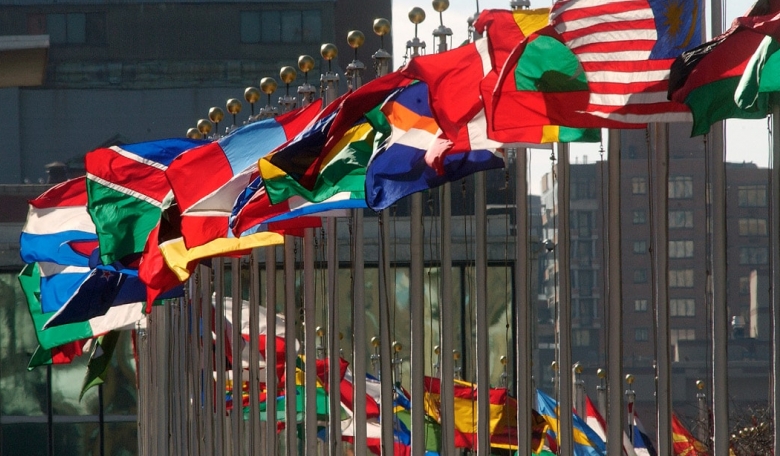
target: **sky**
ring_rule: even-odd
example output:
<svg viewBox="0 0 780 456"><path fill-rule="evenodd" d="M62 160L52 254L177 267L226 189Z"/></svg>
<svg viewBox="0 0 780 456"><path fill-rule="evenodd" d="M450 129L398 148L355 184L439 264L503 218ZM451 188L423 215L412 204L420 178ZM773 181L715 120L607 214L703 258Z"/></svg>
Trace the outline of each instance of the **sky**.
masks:
<svg viewBox="0 0 780 456"><path fill-rule="evenodd" d="M767 122L763 120L734 120L726 121L726 148L728 161L752 162L764 167L768 166ZM437 47L431 32L439 25L438 15L433 9L430 1L402 0L393 0L392 31L394 55L394 63L396 67L402 63L407 41L414 37L414 27L408 19L408 11L417 5L426 11L426 20L418 26L418 37L427 43L427 52L433 52ZM477 11L477 3L480 9L509 9L510 0L451 0L449 9L443 13L443 23L453 31L452 43L461 43L468 38L467 27L467 19ZM539 193L539 182L544 173L550 170L549 152L539 150L537 159L532 156L531 160L529 181L532 193ZM744 14L753 4L755 0L727 0L723 15L725 24L730 24L733 19ZM589 163L599 159L599 144L572 144L571 149L572 153L571 162L582 161L584 155ZM549 0L542 2L532 1L531 8L539 8L552 5Z"/></svg>

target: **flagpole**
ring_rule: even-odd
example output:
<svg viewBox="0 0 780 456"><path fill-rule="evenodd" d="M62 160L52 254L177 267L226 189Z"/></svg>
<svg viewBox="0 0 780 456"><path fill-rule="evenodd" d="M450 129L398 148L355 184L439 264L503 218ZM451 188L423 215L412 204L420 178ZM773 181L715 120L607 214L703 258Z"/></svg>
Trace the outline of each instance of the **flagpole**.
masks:
<svg viewBox="0 0 780 456"><path fill-rule="evenodd" d="M395 292L394 288L391 289L389 250L390 246L389 225L389 213L387 209L380 212L378 221L379 233L378 275L379 303L379 345L377 349L379 353L379 372L381 383L380 402L381 456L388 456L393 455L393 407L392 400L393 396L390 331L390 294ZM386 75L389 70L391 55L383 49L379 49L372 57L375 63L375 69L379 77ZM374 22L374 29L383 41L385 35L390 32L390 25L389 21L379 19Z"/></svg>
<svg viewBox="0 0 780 456"><path fill-rule="evenodd" d="M452 291L452 229L451 225L452 209L452 196L451 183L447 182L441 186L439 193L440 201L440 222L441 238L440 261L440 287L439 310L441 329L439 336L440 340L440 353L439 357L440 369L440 412L442 439L442 452L448 454L455 451L454 421L454 392L453 359L451 355L453 350L454 322L455 307L449 304L453 302ZM440 14L440 25L433 33L434 38L438 39L438 51L444 53L447 49L447 37L452 36L452 31L443 25L442 14L449 6L446 2L434 3L434 9Z"/></svg>
<svg viewBox="0 0 780 456"><path fill-rule="evenodd" d="M277 430L277 403L278 389L276 339L276 316L277 312L276 301L277 280L276 275L276 246L267 246L265 251L266 297L266 398L265 455L276 455L278 451Z"/></svg>
<svg viewBox="0 0 780 456"><path fill-rule="evenodd" d="M659 454L672 454L671 421L672 408L671 383L670 313L669 309L668 290L668 215L669 138L668 124L662 123L653 123L655 158L653 163L654 171L650 177L653 181L654 227L653 260L655 264L655 305L657 328L656 340L657 366L657 395L658 401L657 430Z"/></svg>
<svg viewBox="0 0 780 456"><path fill-rule="evenodd" d="M295 344L285 344L285 380L284 384L285 422L285 454L292 456L298 453L297 426L297 398L296 381L297 353ZM295 249L295 237L288 235L284 235L283 256L285 336L297 340L297 313L295 281L296 266ZM267 391L266 398L267 431L269 439L265 448L274 450L272 454L277 453L276 436L276 417L277 405L271 393L278 390L275 384ZM277 85L276 81L270 77L266 77L261 80L261 91L267 95L268 103L257 115L258 120L273 117L278 113L277 109L271 105L271 94L275 92ZM272 326L267 326L266 351L275 360L274 369L276 364L276 323L274 314L274 321ZM283 110L288 111L294 106L296 100L287 94L279 98ZM270 303L276 310L275 294L267 297L267 307ZM300 67L305 56L300 56L298 62ZM313 60L310 56L307 61L313 66ZM266 251L275 260L276 254ZM267 369L270 365L269 357L267 358ZM267 270L267 275L270 280L270 270ZM275 263L273 281L275 282ZM304 106L309 103L302 100ZM269 407L270 401L275 403ZM297 91L301 93L301 86ZM274 332L269 332L272 327ZM295 426L289 425L296 422ZM266 373L268 379L268 369ZM273 287L275 292L275 283Z"/></svg>
<svg viewBox="0 0 780 456"><path fill-rule="evenodd" d="M424 311L424 265L422 193L418 192L410 195L410 259L409 280L411 339L411 365L410 372L411 394L412 398L421 398L424 394L424 370L425 366L424 353L425 342ZM424 456L425 450L424 411L423 407L412 407L411 414L411 456ZM425 20L425 12L420 8L412 8L407 16L415 26L415 38L411 41L412 59L419 54L419 49L424 47L424 42L420 42L417 36L417 26Z"/></svg>
<svg viewBox="0 0 780 456"><path fill-rule="evenodd" d="M215 438L216 454L221 455L225 453L225 419L226 413L225 390L225 371L224 314L224 259L220 257L213 259L215 297L214 312L215 350L215 362L214 369L216 373L216 383L215 398L216 396Z"/></svg>
<svg viewBox="0 0 780 456"><path fill-rule="evenodd" d="M258 456L262 453L261 444L261 426L259 412L259 395L260 391L259 378L259 371L260 357L259 348L260 276L258 255L259 249L253 249L249 256L249 385L249 404L250 408L249 425L249 441L248 454ZM266 313L266 321L274 316ZM266 374L270 369L266 363Z"/></svg>
<svg viewBox="0 0 780 456"><path fill-rule="evenodd" d="M200 336L203 349L201 350L202 382L202 389L198 390L197 395L203 394L205 403L204 417L203 421L205 432L204 438L205 442L204 454L215 454L214 445L214 438L215 396L210 392L215 391L214 370L214 347L212 334L214 321L213 316L212 293L213 295L211 269L203 265L199 265L201 291L199 305L201 321Z"/></svg>
<svg viewBox="0 0 780 456"><path fill-rule="evenodd" d="M713 378L712 382L713 416L713 455L727 455L729 450L729 434L728 421L729 417L728 396L728 324L727 291L726 218L726 186L724 135L724 122L717 122L711 128L710 140L712 155L711 163L712 189L711 201L716 202L712 207L712 284L713 301L712 310L712 358ZM722 31L722 18L721 1L713 0L712 5L711 25L713 36L721 35Z"/></svg>
<svg viewBox="0 0 780 456"><path fill-rule="evenodd" d="M776 103L772 105L772 142L771 199L771 230L772 236L770 243L772 255L771 259L772 281L772 293L773 339L773 353L772 398L774 423L780 423L780 395L777 391L780 387L780 140L778 136L780 131L780 104ZM780 448L780 426L775 425L773 433L773 448Z"/></svg>
<svg viewBox="0 0 780 456"><path fill-rule="evenodd" d="M533 342L531 337L532 329L532 298L530 282L530 242L527 165L527 149L518 147L515 151L516 211L516 245L515 280L516 344L515 350L517 402L518 450L520 454L530 454L531 448L531 430L530 411L533 407L532 366L531 366Z"/></svg>
<svg viewBox="0 0 780 456"><path fill-rule="evenodd" d="M294 456L298 454L297 428L297 406L296 373L297 354L294 341L292 344L285 343L285 447L287 456ZM284 282L285 322L285 336L293 339L297 333L296 328L297 307L295 302L296 290L295 237L285 234L284 255Z"/></svg>
<svg viewBox="0 0 780 456"><path fill-rule="evenodd" d="M232 448L233 454L243 454L241 427L243 423L243 402L242 373L243 369L242 362L242 345L243 341L241 335L243 302L241 288L241 258L231 258L231 279L232 322L231 326L232 334L232 345L231 349L232 355L232 400L233 406L231 412L232 435L233 443Z"/></svg>
<svg viewBox="0 0 780 456"><path fill-rule="evenodd" d="M607 336L608 340L607 379L608 410L607 419L607 453L613 455L622 454L622 447L624 423L622 386L623 328L621 249L621 217L619 216L621 207L621 181L620 130L609 129L608 138L608 215L608 315Z"/></svg>
<svg viewBox="0 0 780 456"><path fill-rule="evenodd" d="M340 343L338 293L338 272L339 268L338 245L338 226L336 217L331 216L326 218L327 232L328 297L328 356L329 366L328 373L330 414L329 415L329 455L336 456L341 450L341 422L340 413L335 412L341 409L340 390ZM328 63L328 70L321 78L322 88L324 95L324 106L328 105L334 101L338 95L338 88L339 76L331 70L331 62L337 55L337 47L333 44L328 43L321 46L321 55Z"/></svg>
<svg viewBox="0 0 780 456"><path fill-rule="evenodd" d="M557 235L559 290L558 314L559 350L559 385L560 409L559 413L560 433L558 437L560 441L561 454L572 454L573 448L572 438L573 420L572 414L573 404L573 385L571 373L572 363L571 334L571 289L570 252L570 189L570 168L569 145L565 143L558 143L557 189L558 209L558 231Z"/></svg>
<svg viewBox="0 0 780 456"><path fill-rule="evenodd" d="M363 209L355 209L351 211L352 217L351 255L352 281L351 287L352 295L352 333L353 415L360 413L356 424L354 417L352 423L354 443L353 447L359 455L366 449L367 430L363 422L363 412L366 408L366 356L367 352L366 323L364 258L364 224ZM357 57L358 48L364 43L365 38L362 32L356 30L349 32L347 39L349 45L354 49L355 57L347 67L346 74L349 85L356 90L362 85L362 78L365 66Z"/></svg>

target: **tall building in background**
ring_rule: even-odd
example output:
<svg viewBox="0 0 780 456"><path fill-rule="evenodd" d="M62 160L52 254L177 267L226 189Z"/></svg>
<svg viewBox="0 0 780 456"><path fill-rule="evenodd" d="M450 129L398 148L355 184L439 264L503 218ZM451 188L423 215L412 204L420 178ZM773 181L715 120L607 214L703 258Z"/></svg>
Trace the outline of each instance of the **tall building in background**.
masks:
<svg viewBox="0 0 780 456"><path fill-rule="evenodd" d="M371 30L375 17L391 18L391 0L364 2L346 0L199 2L170 1L76 2L45 0L4 1L0 1L0 31L5 35L49 35L51 44L44 84L36 88L10 88L0 90L0 114L5 121L4 167L0 170L0 183L35 182L46 179L44 166L59 160L78 172L84 152L105 144L142 141L182 135L214 106L223 107L228 97L241 99L246 86L258 86L261 78L270 75L278 80L279 69L289 64L297 68L297 56L307 53L320 63L307 78L316 85L324 66L319 53L321 43L332 42L342 51L334 69L344 68L354 57L345 40L349 30L362 29L367 39L358 55L368 68L365 79L373 78L370 55L380 47L379 38ZM390 39L384 45L392 53ZM295 85L304 82L300 73ZM281 86L274 99L283 94Z"/></svg>
<svg viewBox="0 0 780 456"><path fill-rule="evenodd" d="M706 147L704 137L689 138L690 126L686 124L670 124L670 143L668 224L670 337L673 363L672 392L676 407L685 410L694 405L698 391L694 381L711 376L711 320L708 253L711 232ZM728 282L727 305L732 325L728 351L732 382L740 387L731 389L734 414L743 405L767 401L769 355L768 274L769 250L768 225L768 170L751 163L726 163L727 190ZM621 149L621 192L623 339L624 373L634 373L638 412L655 410L655 341L653 276L660 273L651 266L653 212L650 203L659 181L651 178L650 143L644 130L623 131ZM590 394L595 394L595 368L606 367L605 291L607 174L606 162L589 163L584 159L571 164L571 227L572 334L574 360L590 368L585 371ZM542 212L544 238L557 240L555 185L548 173L542 180ZM554 313L556 301L557 267L552 252L547 262L542 287L549 307ZM652 415L643 422L653 423Z"/></svg>
<svg viewBox="0 0 780 456"><path fill-rule="evenodd" d="M183 136L201 118L205 118L211 105L224 108L227 98L239 98L244 104L239 121L246 119L250 109L242 94L246 86L258 86L260 78L271 76L278 80L280 67L290 65L297 69L298 55L311 54L319 64L307 78L316 87L324 68L319 53L321 44L332 41L342 53L333 68L342 74L341 91L346 89L342 71L355 55L345 42L349 30L363 30L367 40L357 55L367 66L365 81L374 77L370 57L381 45L372 28L374 18L391 18L391 1L323 0L273 1L108 1L0 0L0 34L35 37L48 36L49 46L42 81L41 70L0 91L0 118L4 119L0 174L0 327L0 455L46 454L49 443L56 455L98 454L101 437L108 454L136 454L137 446L135 368L129 334L123 334L111 373L100 396L95 388L78 401L87 356L81 356L71 366L40 367L29 373L26 366L37 344L27 308L16 279L21 267L18 238L27 213L26 201L45 191L43 183L83 174L83 154L99 146ZM34 78L43 83L35 87L17 87ZM9 62L7 53L0 52L0 70ZM290 94L305 79L300 72ZM386 50L392 54L392 40L385 40ZM281 84L272 102L284 93ZM105 434L98 432L101 418ZM265 96L256 108L266 105Z"/></svg>

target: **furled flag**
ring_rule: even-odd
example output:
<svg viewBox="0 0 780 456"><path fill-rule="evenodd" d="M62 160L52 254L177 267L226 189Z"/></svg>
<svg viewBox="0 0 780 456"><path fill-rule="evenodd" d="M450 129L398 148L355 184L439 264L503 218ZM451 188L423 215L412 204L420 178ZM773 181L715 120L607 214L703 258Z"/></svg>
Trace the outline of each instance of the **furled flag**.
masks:
<svg viewBox="0 0 780 456"><path fill-rule="evenodd" d="M108 370L121 334L121 331L111 331L95 339L84 379L82 383L82 388L78 398L80 402L86 392L93 387L104 383Z"/></svg>
<svg viewBox="0 0 780 456"><path fill-rule="evenodd" d="M257 173L257 160L300 133L319 112L321 102L317 101L307 106L276 117L254 122L236 129L218 140L190 150L176 158L169 166L166 173L183 219L201 218L193 223L182 220L182 234L187 247L191 248L216 239L229 237L228 219L236 199L241 194Z"/></svg>
<svg viewBox="0 0 780 456"><path fill-rule="evenodd" d="M692 112L694 123L691 136L705 134L713 123L728 118L764 118L770 111L768 92L780 90L780 55L776 54L780 37L780 2L776 0L763 0L756 3L746 15L735 20L729 30L714 39L680 55L671 67L668 98L687 104Z"/></svg>
<svg viewBox="0 0 780 456"><path fill-rule="evenodd" d="M683 104L667 100L668 81L671 64L679 54L701 44L701 18L704 13L703 0L640 0L629 2L618 0L561 0L553 4L550 16L550 22L581 63L588 84L589 98L585 112L604 120L639 124L651 122L676 122L689 121L691 117L688 108ZM584 127L601 127L606 125L597 121L589 125L570 125Z"/></svg>
<svg viewBox="0 0 780 456"><path fill-rule="evenodd" d="M605 444L595 431L588 426L587 423L574 413L570 412L573 416L573 427L572 431L573 437L573 446L574 456L604 456L606 452ZM558 419L559 405L555 400L540 390L537 390L537 404L539 413L548 421L550 427L548 431L558 440L558 445L560 445L560 438L556 432L559 428Z"/></svg>
<svg viewBox="0 0 780 456"><path fill-rule="evenodd" d="M701 442L692 436L692 434L684 427L675 414L672 414L672 436L674 456L708 456L709 452L706 446Z"/></svg>
<svg viewBox="0 0 780 456"><path fill-rule="evenodd" d="M42 349L49 349L73 342L98 336L115 329L133 329L142 316L143 303L113 307L103 316L92 318L88 321L70 324L44 329L44 324L53 316L55 312L44 312L41 308L41 281L39 264L35 263L26 266L19 275L19 282L28 304L39 344ZM40 266L45 267L45 263Z"/></svg>
<svg viewBox="0 0 780 456"><path fill-rule="evenodd" d="M589 396L586 395L586 422L599 436L606 444L607 440L606 432L607 428L605 420L592 402ZM623 434L623 454L627 456L636 456L633 446L625 431Z"/></svg>
<svg viewBox="0 0 780 456"><path fill-rule="evenodd" d="M78 177L59 184L49 189L38 197L30 201L28 215L20 237L20 254L23 261L28 264L40 261L72 266L89 266L89 256L96 246L97 237L95 227L87 211L87 195L84 177Z"/></svg>
<svg viewBox="0 0 780 456"><path fill-rule="evenodd" d="M392 129L391 137L372 155L366 174L366 200L371 209L378 211L386 208L405 196L463 178L476 172L504 167L504 156L494 150L483 149L472 150L469 145L469 138L462 135L452 141L441 137L439 128L430 109L428 94L428 86L424 83L418 83L406 87L392 95L381 109ZM426 155L431 154L442 159L440 171L431 165Z"/></svg>
<svg viewBox="0 0 780 456"><path fill-rule="evenodd" d="M159 220L160 214L172 200L171 190L165 172L169 164L184 151L205 144L206 141L178 138L96 149L87 153L85 159L88 199L88 210L95 224L100 246L102 264L109 265L130 255L141 253L149 234Z"/></svg>

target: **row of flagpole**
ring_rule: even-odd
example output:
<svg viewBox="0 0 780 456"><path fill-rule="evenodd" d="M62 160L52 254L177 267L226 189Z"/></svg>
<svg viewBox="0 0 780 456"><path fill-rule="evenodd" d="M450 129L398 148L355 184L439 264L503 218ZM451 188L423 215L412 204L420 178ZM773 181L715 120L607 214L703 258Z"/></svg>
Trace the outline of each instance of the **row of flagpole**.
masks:
<svg viewBox="0 0 780 456"><path fill-rule="evenodd" d="M210 366L224 351L224 261L216 260L212 269L201 266L190 291L193 307L186 303L149 317L149 329L138 332L139 372L139 417L142 454L165 454L174 448L201 448L201 454L242 453L247 438L249 452L275 454L279 447L276 435L276 337L276 247L265 247L267 328L266 348L267 420L263 428L257 407L250 407L248 428L244 425L242 412L241 313L241 259L230 260L232 309L232 409L230 421L224 421L226 382L224 365ZM671 371L667 271L667 222L668 131L664 125L655 125L653 176L655 180L653 258L657 335L658 453L671 455ZM622 385L622 310L620 254L620 144L618 131L609 131L609 157L608 292L608 451L611 455L621 453L624 409ZM308 227L299 250L294 237L286 235L283 249L285 322L288 341L297 336L296 252L302 253L303 304L306 390L304 440L306 454L318 454L316 400L316 323L315 230ZM515 286L517 337L515 344L519 448L530 448L530 422L526 412L532 406L530 289L529 278L527 150L517 148L516 197L517 224ZM712 204L713 227L712 290L714 296L713 317L712 387L715 454L728 454L728 412L725 204ZM559 382L561 411L573 408L573 386L568 366L572 366L568 220L569 182L567 145L558 146L558 240L559 304ZM443 448L454 448L452 386L453 311L451 265L450 184L440 189L441 256L440 260L441 346ZM390 314L391 298L389 213L379 214L380 356L382 382L381 421L383 454L393 454L392 385ZM327 218L327 355L331 388L328 454L341 454L339 382L338 255L336 218ZM410 282L412 323L411 397L423 397L424 334L422 195L411 196ZM487 285L485 178L481 172L475 179L476 328L477 384L488 386ZM365 333L363 301L362 211L352 212L353 339L353 379L365 379ZM260 305L259 251L250 255L249 332L249 392L250 404L259 398L257 312ZM712 201L726 201L722 127L714 127L709 143L712 148ZM297 423L295 343L286 343L285 422ZM489 454L488 388L477 390L478 454ZM412 454L423 455L425 447L423 407L412 408ZM571 454L572 432L571 414L563 413L560 421L561 451ZM328 72L322 78L326 106L336 98L338 77ZM775 311L773 377L775 392L780 363L777 346L780 335L780 319ZM286 454L299 454L297 426L285 426ZM216 347L202 342L212 325L211 270L214 274ZM777 229L780 204L777 173L773 165L772 222ZM780 254L772 248L773 294L780 283ZM365 384L355 381L355 410L365 410ZM365 449L365 428L355 425L355 449ZM170 349L168 360L153 358L151 348L160 345ZM188 403L188 424L170 418ZM184 375L172 373L182 362L193 370ZM773 142L774 164L780 163L780 146ZM166 438L186 431L190 441ZM778 130L778 109L774 109L773 133ZM440 51L446 50L446 35L440 35ZM360 86L360 73L356 71L352 87ZM719 24L719 10L713 9L713 24ZM780 400L773 394L776 418ZM202 404L204 412L200 414L193 404ZM780 440L780 431L775 430L775 441ZM217 391L216 400L208 392Z"/></svg>

